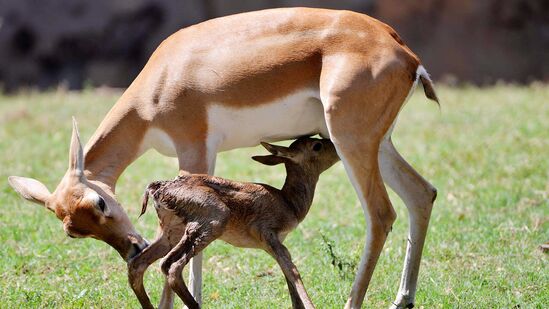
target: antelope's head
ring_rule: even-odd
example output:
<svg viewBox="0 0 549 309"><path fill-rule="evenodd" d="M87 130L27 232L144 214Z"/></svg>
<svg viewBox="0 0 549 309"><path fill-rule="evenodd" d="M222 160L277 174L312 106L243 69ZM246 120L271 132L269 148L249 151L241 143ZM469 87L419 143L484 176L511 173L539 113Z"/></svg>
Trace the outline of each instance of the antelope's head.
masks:
<svg viewBox="0 0 549 309"><path fill-rule="evenodd" d="M148 244L135 230L127 215L111 191L110 187L101 182L88 180L84 173L84 162L83 151L76 122L73 118L73 129L70 147L69 160L69 168L54 192L50 193L44 184L35 179L15 176L10 176L8 180L10 184L23 198L41 205L53 212L63 223L63 229L68 236L74 238L90 237L104 241L114 248L127 261L144 249Z"/></svg>

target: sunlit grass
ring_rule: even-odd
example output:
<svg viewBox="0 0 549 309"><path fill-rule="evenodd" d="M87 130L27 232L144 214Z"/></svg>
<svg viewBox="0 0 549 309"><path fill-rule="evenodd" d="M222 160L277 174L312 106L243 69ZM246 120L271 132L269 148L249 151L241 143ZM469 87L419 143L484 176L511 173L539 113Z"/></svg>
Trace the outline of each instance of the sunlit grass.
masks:
<svg viewBox="0 0 549 309"><path fill-rule="evenodd" d="M393 137L397 147L410 163L440 190L433 214L420 275L416 305L428 308L544 308L549 302L549 256L536 248L549 238L549 86L534 85L529 87L503 86L483 89L438 87L442 107L440 111L417 91L402 113ZM38 178L52 191L66 170L72 115L77 117L83 139L88 139L119 94L94 91L79 93L32 93L0 98L0 271L0 307L81 308L95 307L136 308L138 304L126 281L125 264L113 249L95 239L75 240L67 238L55 216L44 209L21 199L7 184L7 175L18 175ZM321 176L313 207L308 217L286 241L314 303L320 308L341 308L348 296L365 237L362 210L346 177L342 165L338 164ZM282 274L275 262L263 252L233 248L221 242L215 242L205 252L204 305L209 308L291 308ZM150 151L126 170L117 186L118 197L138 229L148 239L153 239L157 224L154 212L150 211L138 220L139 201L143 188L152 180L170 178L177 173L177 163ZM376 308L388 307L398 288L406 243L407 217L403 203L390 193L399 217L390 235L368 291L366 306ZM222 153L218 159L216 175L238 180L265 182L280 187L285 176L282 168L263 166L249 159L251 155L265 153L260 147ZM154 302L158 302L163 277L156 266L150 269L145 280ZM332 265L334 258L343 265L341 269ZM328 253L328 242L333 246L333 256Z"/></svg>

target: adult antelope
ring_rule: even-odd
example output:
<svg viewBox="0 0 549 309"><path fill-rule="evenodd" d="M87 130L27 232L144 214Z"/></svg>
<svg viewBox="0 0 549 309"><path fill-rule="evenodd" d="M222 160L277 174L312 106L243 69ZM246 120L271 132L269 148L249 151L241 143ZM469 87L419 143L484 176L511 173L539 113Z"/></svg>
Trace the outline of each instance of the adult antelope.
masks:
<svg viewBox="0 0 549 309"><path fill-rule="evenodd" d="M10 183L24 198L43 204L63 221L66 233L78 237L94 237L107 242L128 259L143 247L144 241L135 236L126 214L114 198L116 181L126 167L149 148L154 148L164 155L177 156L180 171L213 174L217 152L256 145L261 141L275 141L317 133L332 140L363 207L368 229L365 247L346 307L357 308L361 306L378 258L396 216L384 186L384 181L403 199L410 214L409 239L400 288L393 307L412 307L421 255L436 190L403 159L393 146L390 137L397 115L419 80L424 85L426 97L438 101L430 80L418 58L389 26L368 16L352 12L304 8L266 10L214 19L176 32L157 48L142 71L106 116L82 153L75 126L73 130L69 170L56 190L51 194L38 180L10 176ZM192 262L191 288L195 297L200 300L201 272L201 255ZM161 306L170 307L173 294L165 284Z"/></svg>

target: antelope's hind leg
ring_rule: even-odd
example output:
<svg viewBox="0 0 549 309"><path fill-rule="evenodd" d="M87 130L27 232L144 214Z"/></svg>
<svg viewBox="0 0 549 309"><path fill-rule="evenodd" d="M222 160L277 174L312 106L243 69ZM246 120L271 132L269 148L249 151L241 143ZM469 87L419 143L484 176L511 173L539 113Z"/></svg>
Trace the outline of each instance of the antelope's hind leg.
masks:
<svg viewBox="0 0 549 309"><path fill-rule="evenodd" d="M346 308L360 308L361 306L378 259L396 216L388 196L381 174L378 161L378 153L381 141L392 125L406 98L413 84L412 73L406 65L401 65L397 62L376 64L379 67L371 67L372 63L356 55L336 55L326 59L321 76L320 91L321 100L324 107L326 123L332 140L343 163L363 208L367 226L367 237L362 255Z"/></svg>
<svg viewBox="0 0 549 309"><path fill-rule="evenodd" d="M399 290L396 299L390 308L412 308L414 305L414 300L417 287L418 276L421 258L433 204L437 194L436 189L410 166L397 151L392 143L390 137L384 139L381 145L379 155L379 162L383 179L399 196L405 204L409 213L409 231L407 247L403 271Z"/></svg>

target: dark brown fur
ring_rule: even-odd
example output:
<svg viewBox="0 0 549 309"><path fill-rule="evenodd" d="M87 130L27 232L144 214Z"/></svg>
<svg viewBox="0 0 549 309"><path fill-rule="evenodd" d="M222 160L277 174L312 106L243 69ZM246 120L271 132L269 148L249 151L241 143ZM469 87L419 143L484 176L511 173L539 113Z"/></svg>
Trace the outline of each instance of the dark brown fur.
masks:
<svg viewBox="0 0 549 309"><path fill-rule="evenodd" d="M160 221L162 232L162 236L143 252L155 250L155 244L165 242L171 250L165 257L161 267L174 289L189 308L195 308L199 305L191 296L179 275L182 268L190 258L218 238L238 247L258 248L266 251L278 261L285 274L294 306L298 308L313 306L304 289L298 273L282 243L287 234L294 229L305 217L312 203L315 187L320 174L339 160L333 144L325 139L299 138L289 148L263 144L273 155L252 157L257 161L269 165L284 163L287 171L287 176L284 186L280 190L266 184L237 182L207 175L182 175L171 181L159 181L151 183L145 191L142 207L142 213L146 212L149 196L153 198ZM130 282L140 300L145 300L144 307L148 306L146 294L140 294L142 281L143 263L147 266L153 261L148 257L144 258L140 255L130 263ZM165 250L167 246L159 246Z"/></svg>

